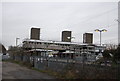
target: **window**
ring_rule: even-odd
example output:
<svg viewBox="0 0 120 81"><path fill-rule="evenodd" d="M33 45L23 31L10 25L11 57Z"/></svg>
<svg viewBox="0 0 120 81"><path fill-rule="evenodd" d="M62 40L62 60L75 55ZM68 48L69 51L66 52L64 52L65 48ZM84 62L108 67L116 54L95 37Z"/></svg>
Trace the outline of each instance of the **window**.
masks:
<svg viewBox="0 0 120 81"><path fill-rule="evenodd" d="M39 44L39 42L36 43Z"/></svg>
<svg viewBox="0 0 120 81"><path fill-rule="evenodd" d="M77 54L76 56L78 56Z"/></svg>

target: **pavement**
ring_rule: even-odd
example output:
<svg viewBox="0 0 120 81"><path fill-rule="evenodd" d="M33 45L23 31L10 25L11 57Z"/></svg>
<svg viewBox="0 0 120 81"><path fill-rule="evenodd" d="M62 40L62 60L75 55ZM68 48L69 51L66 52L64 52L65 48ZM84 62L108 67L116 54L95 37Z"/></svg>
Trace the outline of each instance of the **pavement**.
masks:
<svg viewBox="0 0 120 81"><path fill-rule="evenodd" d="M55 79L55 77L45 74L47 73L43 73L33 70L26 68L28 67L23 67L17 64L12 63L8 62L2 62L2 79Z"/></svg>

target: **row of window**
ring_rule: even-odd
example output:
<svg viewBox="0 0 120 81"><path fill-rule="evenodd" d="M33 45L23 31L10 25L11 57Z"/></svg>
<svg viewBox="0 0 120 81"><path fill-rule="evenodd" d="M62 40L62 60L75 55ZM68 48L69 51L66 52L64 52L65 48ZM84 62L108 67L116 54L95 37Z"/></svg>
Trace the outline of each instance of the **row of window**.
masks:
<svg viewBox="0 0 120 81"><path fill-rule="evenodd" d="M24 44L39 44L46 45L44 44L48 45L52 45L50 44L56 45L67 46L71 46L67 44L63 44L53 43L49 43L37 42L24 42Z"/></svg>
<svg viewBox="0 0 120 81"><path fill-rule="evenodd" d="M94 55L88 54L85 56L90 57ZM78 56L76 57L81 56L82 57L84 55L80 54L75 55Z"/></svg>

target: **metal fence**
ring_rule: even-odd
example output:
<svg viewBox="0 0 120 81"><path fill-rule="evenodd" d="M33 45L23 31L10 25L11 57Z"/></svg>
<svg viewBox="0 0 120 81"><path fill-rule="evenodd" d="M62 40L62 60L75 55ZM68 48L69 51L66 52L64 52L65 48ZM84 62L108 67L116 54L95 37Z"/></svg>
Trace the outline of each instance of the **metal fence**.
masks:
<svg viewBox="0 0 120 81"><path fill-rule="evenodd" d="M82 62L82 63L77 62L75 59L64 58L52 57L44 57L37 55L31 56L33 55L27 54L23 54L25 55L20 54L22 55L13 55L10 57L14 60L21 61L25 62L30 63L32 64L34 68L41 70L44 70L49 69L57 72L64 73L64 71L69 70L69 68L73 68L71 69L75 71L73 72L76 72L76 74L82 77L87 77L85 76L93 78L95 77L99 79L101 76L104 80L104 78L117 79L119 78L120 68L119 70L120 66L120 65L116 66L103 66L95 64L87 64Z"/></svg>

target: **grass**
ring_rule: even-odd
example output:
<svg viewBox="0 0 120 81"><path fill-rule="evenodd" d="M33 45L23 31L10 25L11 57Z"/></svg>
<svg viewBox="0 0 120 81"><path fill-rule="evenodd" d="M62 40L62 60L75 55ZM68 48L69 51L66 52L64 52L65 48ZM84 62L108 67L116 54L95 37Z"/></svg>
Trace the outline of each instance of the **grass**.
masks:
<svg viewBox="0 0 120 81"><path fill-rule="evenodd" d="M56 78L61 79L61 74L57 72L53 71L49 69L44 70L40 70L33 67L32 66L32 70L35 70L39 72L46 73L51 76L54 76Z"/></svg>

